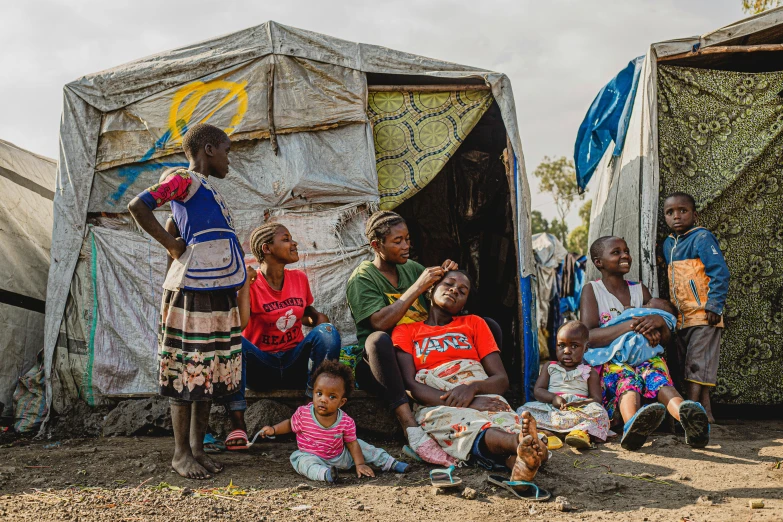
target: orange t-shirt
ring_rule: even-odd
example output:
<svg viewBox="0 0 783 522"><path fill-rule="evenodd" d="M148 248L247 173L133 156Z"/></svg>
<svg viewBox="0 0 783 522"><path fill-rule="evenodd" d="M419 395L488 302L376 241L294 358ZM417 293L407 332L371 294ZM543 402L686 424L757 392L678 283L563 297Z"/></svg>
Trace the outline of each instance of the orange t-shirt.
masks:
<svg viewBox="0 0 783 522"><path fill-rule="evenodd" d="M443 326L431 326L421 322L398 325L392 333L392 340L395 346L413 356L416 370L433 369L444 363L460 359L470 359L479 361L491 353L500 351L486 322L480 317L472 315L454 317L452 322Z"/></svg>

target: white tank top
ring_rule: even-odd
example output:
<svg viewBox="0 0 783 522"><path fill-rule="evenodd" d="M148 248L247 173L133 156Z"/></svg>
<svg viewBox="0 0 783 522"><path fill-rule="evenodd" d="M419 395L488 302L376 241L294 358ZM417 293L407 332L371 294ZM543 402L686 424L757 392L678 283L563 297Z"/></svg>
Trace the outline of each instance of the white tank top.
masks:
<svg viewBox="0 0 783 522"><path fill-rule="evenodd" d="M589 283L593 288L598 307L599 317L599 323L601 326L620 315L626 309L616 296L609 292L601 280L597 280ZM642 285L639 283L628 282L630 293L630 304L629 308L637 308L643 306L643 296Z"/></svg>

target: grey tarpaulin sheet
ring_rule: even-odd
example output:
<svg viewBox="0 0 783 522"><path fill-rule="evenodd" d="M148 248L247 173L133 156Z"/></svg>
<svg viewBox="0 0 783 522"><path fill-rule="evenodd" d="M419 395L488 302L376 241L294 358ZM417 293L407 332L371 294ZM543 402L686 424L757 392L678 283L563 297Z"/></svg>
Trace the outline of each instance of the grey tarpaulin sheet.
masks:
<svg viewBox="0 0 783 522"><path fill-rule="evenodd" d="M315 132L300 132L277 137L282 154L275 156L267 140L242 141L232 144L230 156L230 173L226 180L213 180L215 185L231 205L232 212L254 211L257 216L264 208L281 207L294 208L306 204L320 203L372 201L378 197L377 180L374 169L374 157L363 152L373 147L369 126L365 124L353 124L333 129ZM88 212L124 212L130 200L142 190L157 182L161 172L170 165L187 163L183 153L128 166L113 167L96 173L88 207ZM135 180L130 186L125 186L129 175ZM137 169L133 174L129 174L130 169Z"/></svg>
<svg viewBox="0 0 783 522"><path fill-rule="evenodd" d="M256 211L260 223L266 200L290 208L320 203L344 204L363 200L369 203L377 202L377 184L369 123L356 123L357 111L365 112L367 92L363 73L407 74L440 77L483 79L490 87L500 109L514 156L513 178L516 233L520 274L524 277L532 273L533 265L529 244L529 195L511 85L505 75L365 44L358 44L269 22L253 28L153 56L81 78L65 86L60 134L60 164L54 208L55 220L49 280L45 345L46 386L51 386L52 360L71 282L85 233L88 207L99 208L111 193L108 185L92 184L97 170L137 165L154 158L166 163L175 156L160 155L162 148L169 152L168 140L192 122L185 118L200 118L198 106L191 112L186 98L174 100L173 93L228 73L234 83L244 81L249 74L265 74L266 57L274 55L275 66L273 124L280 120L279 167L249 163L237 177L257 188L267 176L264 169L286 176L296 172L295 181L278 179L280 187L250 199L251 208L237 208L237 213ZM264 137L270 123L255 111L270 111L259 91L248 98L244 119L234 119L241 110L241 94L225 99L224 110L215 106L214 116L233 133L238 129L232 150L247 142L254 153L271 158L262 148L272 148L269 140L246 141L241 138ZM338 130L347 133L362 128L336 149L331 141L308 141L302 132L284 134L286 130L319 130L339 125ZM163 120L143 109L143 99L151 101L166 90L171 93L169 128L161 133ZM133 194L144 188L131 171L115 189L123 192L115 200L118 213L124 210L119 202L127 193ZM126 126L132 132L122 143L143 156L128 159L108 141L121 138L108 135ZM343 155L353 160L350 170L314 168L325 162L340 166ZM137 121L143 113L150 118L150 129L145 121L146 137ZM104 121L105 115L133 105L136 112L117 113ZM314 172L315 176L307 188L298 182ZM286 142L288 138L303 141L297 149ZM93 186L104 191L90 202ZM294 150L299 157L283 158ZM311 100L322 100L313 106L305 105ZM160 98L158 107L165 107Z"/></svg>
<svg viewBox="0 0 783 522"><path fill-rule="evenodd" d="M46 284L49 267L52 219L52 203L56 165L54 160L37 155L0 140L0 229L0 288L5 297L0 305L0 362L0 400L5 406L7 415L11 415L12 397L18 379L35 363L36 354L44 348L44 316L42 307L46 297Z"/></svg>
<svg viewBox="0 0 783 522"><path fill-rule="evenodd" d="M54 376L55 408L62 408L64 397L79 397L91 405L100 404L102 396L144 393L156 391L157 373L155 363L157 347L157 324L166 260L165 251L150 238L131 231L90 226L76 271L58 345Z"/></svg>
<svg viewBox="0 0 783 522"><path fill-rule="evenodd" d="M152 159L180 152L182 134L175 121L200 121L207 117L212 124L231 130L233 141L269 136L268 98L270 74L274 76L275 88L272 120L278 134L348 123L363 123L368 120L365 109L366 83L364 75L358 71L305 59L285 56L269 56L207 75L196 82L175 86L137 102L106 114L103 118L97 164L99 170L136 161L143 156Z"/></svg>

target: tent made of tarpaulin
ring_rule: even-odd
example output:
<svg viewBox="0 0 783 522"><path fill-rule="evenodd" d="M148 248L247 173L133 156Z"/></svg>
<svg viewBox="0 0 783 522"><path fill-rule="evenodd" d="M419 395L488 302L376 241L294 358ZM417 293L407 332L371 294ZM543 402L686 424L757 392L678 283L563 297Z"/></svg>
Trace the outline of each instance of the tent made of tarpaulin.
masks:
<svg viewBox="0 0 783 522"><path fill-rule="evenodd" d="M52 224L52 204L57 164L54 160L35 154L0 140L0 228L0 263L3 268L0 274L0 322L3 331L0 341L0 402L5 405L5 413L0 406L0 414L12 415L12 397L19 378L33 366L37 354L44 348L44 316L49 265Z"/></svg>
<svg viewBox="0 0 783 522"><path fill-rule="evenodd" d="M604 235L617 235L626 239L635 260L629 278L643 281L654 295L668 296L668 281L659 259L660 247L668 232L662 217L662 197L677 190L695 195L702 225L712 230L718 238L732 274L726 308L718 384L713 394L717 401L728 404L783 404L783 312L783 233L779 217L783 212L783 177L783 71L783 8L776 8L704 35L653 44L645 57L622 150L616 154L609 146L596 171L597 189L591 215L590 242Z"/></svg>
<svg viewBox="0 0 783 522"><path fill-rule="evenodd" d="M187 126L204 121L224 128L233 140L229 178L214 182L231 206L239 238L245 242L252 228L272 217L288 225L299 244L301 268L308 272L317 308L327 313L340 330L345 345L357 342L345 296L345 282L357 263L372 256L362 231L369 212L375 208L394 208L408 219L418 259L425 264L439 263L445 255L459 260L477 279L483 314L497 317L507 336L504 352L516 381L530 393L538 371L531 278L534 269L529 234L529 194L511 85L506 75L269 23L86 76L65 86L52 262L49 278L45 349L47 388L57 407L77 396L94 405L105 398L152 393L156 391L156 328L166 252L134 226L125 206L138 193L158 180L163 168L186 164L180 147ZM162 222L169 212L155 212Z"/></svg>

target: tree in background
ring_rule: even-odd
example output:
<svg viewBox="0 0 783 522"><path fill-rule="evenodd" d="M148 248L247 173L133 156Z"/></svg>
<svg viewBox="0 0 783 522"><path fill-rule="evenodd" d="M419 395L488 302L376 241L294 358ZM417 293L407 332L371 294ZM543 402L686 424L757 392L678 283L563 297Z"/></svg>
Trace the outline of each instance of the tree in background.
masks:
<svg viewBox="0 0 783 522"><path fill-rule="evenodd" d="M531 213L531 230L532 234L548 232L550 226L547 220L543 218L541 212L534 209Z"/></svg>
<svg viewBox="0 0 783 522"><path fill-rule="evenodd" d="M592 210L592 200L587 200L579 210L578 213L583 225L587 226L589 228L591 212Z"/></svg>
<svg viewBox="0 0 783 522"><path fill-rule="evenodd" d="M568 226L565 221L561 221L557 218L555 218L551 221L548 232L552 234L558 238L566 249L571 250L567 241L568 235ZM567 238L564 241L563 238Z"/></svg>
<svg viewBox="0 0 783 522"><path fill-rule="evenodd" d="M762 12L768 9L776 7L783 5L783 0L742 0L742 8L744 12L751 14L757 14Z"/></svg>
<svg viewBox="0 0 783 522"><path fill-rule="evenodd" d="M568 239L570 250L583 254L587 253L592 200L588 200L579 210L579 215L582 223L578 226L569 234Z"/></svg>
<svg viewBox="0 0 783 522"><path fill-rule="evenodd" d="M559 218L552 221L549 227L549 232L557 236L566 248L568 248L568 229L566 221L566 217L577 199L584 200L584 194L579 194L573 160L563 157L553 159L545 156L543 160L535 170L534 174L539 180L539 190L550 194L553 198ZM554 230L557 222L557 231Z"/></svg>

